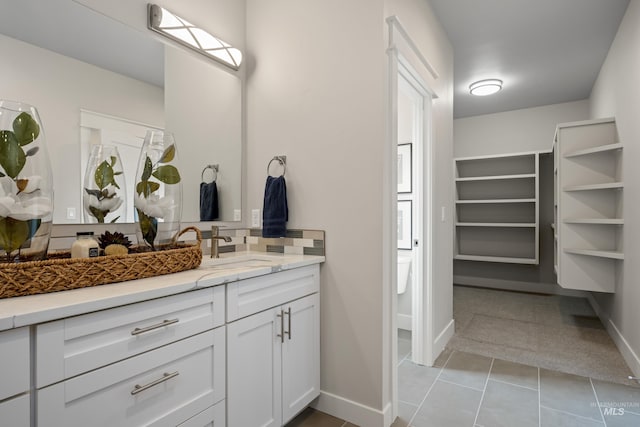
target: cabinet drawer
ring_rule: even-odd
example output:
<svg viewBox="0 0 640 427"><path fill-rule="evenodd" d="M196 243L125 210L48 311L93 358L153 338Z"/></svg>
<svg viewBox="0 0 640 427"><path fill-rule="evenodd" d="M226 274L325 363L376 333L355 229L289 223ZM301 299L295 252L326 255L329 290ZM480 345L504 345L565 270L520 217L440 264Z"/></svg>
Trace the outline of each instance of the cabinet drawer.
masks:
<svg viewBox="0 0 640 427"><path fill-rule="evenodd" d="M19 427L30 427L30 403L28 394L25 394L0 403L0 425L4 426Z"/></svg>
<svg viewBox="0 0 640 427"><path fill-rule="evenodd" d="M227 285L227 321L235 320L319 291L319 265L306 266L308 267L299 268L231 283Z"/></svg>
<svg viewBox="0 0 640 427"><path fill-rule="evenodd" d="M29 333L28 326L16 329L8 330L0 332L0 400L28 391L29 387L29 362L30 358Z"/></svg>
<svg viewBox="0 0 640 427"><path fill-rule="evenodd" d="M224 324L224 287L218 286L101 311L55 321L37 326L36 341L38 350L36 355L37 389L142 353L213 328Z"/></svg>
<svg viewBox="0 0 640 427"><path fill-rule="evenodd" d="M39 427L84 427L89 424L94 427L131 426L175 426L189 420L194 414L198 414L219 402L224 402L225 390L225 327L220 327L97 370L39 390L37 414Z"/></svg>
<svg viewBox="0 0 640 427"><path fill-rule="evenodd" d="M221 401L209 408L177 426L178 427L226 427L226 401Z"/></svg>

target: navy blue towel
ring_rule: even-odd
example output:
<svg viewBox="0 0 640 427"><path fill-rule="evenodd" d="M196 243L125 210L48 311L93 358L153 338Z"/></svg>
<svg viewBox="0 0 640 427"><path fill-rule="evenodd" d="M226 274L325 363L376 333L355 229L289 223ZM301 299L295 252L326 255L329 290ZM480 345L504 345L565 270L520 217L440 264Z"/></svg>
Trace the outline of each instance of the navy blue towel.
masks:
<svg viewBox="0 0 640 427"><path fill-rule="evenodd" d="M215 181L208 183L202 182L200 185L200 221L210 221L215 220L219 217L218 202L218 196L217 185Z"/></svg>
<svg viewBox="0 0 640 427"><path fill-rule="evenodd" d="M286 190L286 183L283 176L276 177L268 176L266 181L264 197L263 212L263 220L262 237L286 237L286 223L288 219L288 208Z"/></svg>

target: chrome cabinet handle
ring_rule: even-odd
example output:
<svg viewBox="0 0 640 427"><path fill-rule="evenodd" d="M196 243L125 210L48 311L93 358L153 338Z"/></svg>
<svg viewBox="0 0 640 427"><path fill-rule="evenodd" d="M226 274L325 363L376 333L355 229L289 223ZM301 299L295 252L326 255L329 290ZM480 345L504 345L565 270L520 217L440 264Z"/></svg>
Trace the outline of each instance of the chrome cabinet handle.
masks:
<svg viewBox="0 0 640 427"><path fill-rule="evenodd" d="M281 338L281 343L284 343L284 337L285 333L284 328L284 311L281 309L279 314L277 314L277 317L280 318L280 334L275 335L280 338Z"/></svg>
<svg viewBox="0 0 640 427"><path fill-rule="evenodd" d="M136 384L131 392L130 391L131 395L135 395L143 391L153 387L179 375L178 371L171 373L164 373L162 377L147 384L141 386L141 385Z"/></svg>
<svg viewBox="0 0 640 427"><path fill-rule="evenodd" d="M291 316L292 312L291 311L291 307L289 307L286 313L287 313L288 317L288 331L283 332L288 335L288 339L291 340L292 336L291 331Z"/></svg>
<svg viewBox="0 0 640 427"><path fill-rule="evenodd" d="M180 319L175 319L165 320L157 324L142 328L135 328L135 329L131 331L131 335L135 336L144 333L157 329L173 324L178 323Z"/></svg>

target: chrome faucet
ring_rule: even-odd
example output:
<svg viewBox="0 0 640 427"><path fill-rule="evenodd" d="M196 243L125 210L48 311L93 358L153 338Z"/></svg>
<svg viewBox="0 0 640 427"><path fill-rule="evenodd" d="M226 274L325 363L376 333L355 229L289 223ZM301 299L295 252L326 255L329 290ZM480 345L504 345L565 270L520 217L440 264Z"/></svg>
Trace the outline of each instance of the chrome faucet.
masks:
<svg viewBox="0 0 640 427"><path fill-rule="evenodd" d="M219 231L219 227L215 225L211 227L211 251L210 258L219 258L218 240L223 240L226 242L230 242L232 241L231 237L225 236L218 236Z"/></svg>

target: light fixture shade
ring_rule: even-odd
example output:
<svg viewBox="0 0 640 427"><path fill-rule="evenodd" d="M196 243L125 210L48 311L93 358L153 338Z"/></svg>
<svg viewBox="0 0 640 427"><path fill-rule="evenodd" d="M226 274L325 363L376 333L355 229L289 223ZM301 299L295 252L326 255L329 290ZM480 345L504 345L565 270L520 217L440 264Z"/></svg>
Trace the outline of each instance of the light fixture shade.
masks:
<svg viewBox="0 0 640 427"><path fill-rule="evenodd" d="M174 14L166 9L154 4L148 4L148 28L164 36L196 51L237 71L242 63L242 55L241 51L182 18Z"/></svg>
<svg viewBox="0 0 640 427"><path fill-rule="evenodd" d="M470 94L477 96L485 96L490 95L496 93L502 89L503 84L502 80L496 79L486 79L484 80L476 81L469 86Z"/></svg>

